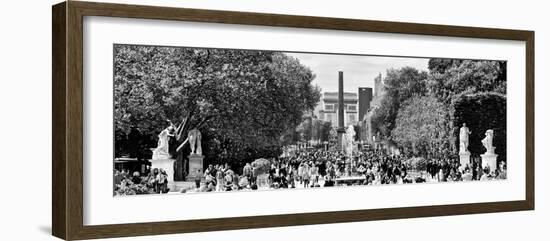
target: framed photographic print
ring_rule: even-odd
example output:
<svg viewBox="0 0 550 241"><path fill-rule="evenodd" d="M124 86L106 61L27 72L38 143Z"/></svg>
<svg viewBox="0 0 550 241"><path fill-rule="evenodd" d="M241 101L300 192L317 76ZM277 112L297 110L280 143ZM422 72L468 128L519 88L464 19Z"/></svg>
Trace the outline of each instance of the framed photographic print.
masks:
<svg viewBox="0 0 550 241"><path fill-rule="evenodd" d="M53 156L52 171L53 235L67 240L223 230L527 210L534 210L534 32L530 31L299 16L68 1L53 6L53 77Z"/></svg>

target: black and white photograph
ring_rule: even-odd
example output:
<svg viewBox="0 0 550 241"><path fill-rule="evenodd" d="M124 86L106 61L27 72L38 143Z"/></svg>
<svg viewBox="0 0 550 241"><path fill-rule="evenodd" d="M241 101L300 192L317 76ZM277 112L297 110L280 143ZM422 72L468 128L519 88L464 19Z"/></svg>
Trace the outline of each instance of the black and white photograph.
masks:
<svg viewBox="0 0 550 241"><path fill-rule="evenodd" d="M311 240L330 241L357 237L372 240L424 240L433 238L447 241L480 240L525 240L547 236L550 217L550 185L545 176L550 164L545 153L550 133L550 93L550 72L542 67L550 65L550 16L545 1L464 1L449 5L434 0L348 1L289 0L267 1L235 0L165 1L139 0L5 1L1 23L6 37L2 38L1 122L4 193L0 206L2 229L0 240L60 240L251 241Z"/></svg>
<svg viewBox="0 0 550 241"><path fill-rule="evenodd" d="M489 60L386 56L189 47L113 44L114 84L114 195L167 194L306 189L358 186L491 181L506 180L506 61Z"/></svg>

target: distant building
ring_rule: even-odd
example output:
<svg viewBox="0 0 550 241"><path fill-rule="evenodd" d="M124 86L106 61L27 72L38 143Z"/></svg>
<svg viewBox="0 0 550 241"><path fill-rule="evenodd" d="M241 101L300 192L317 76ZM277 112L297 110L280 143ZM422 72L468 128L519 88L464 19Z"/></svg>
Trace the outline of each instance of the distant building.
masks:
<svg viewBox="0 0 550 241"><path fill-rule="evenodd" d="M385 87L382 80L382 76L380 73L375 79L375 90L374 95L370 103L370 107L366 114L360 118L362 118L360 123L362 128L361 132L361 139L366 141L371 144L375 145L375 142L380 142L377 138L378 133L374 133L372 122L372 117L377 108L379 107L382 99L385 94Z"/></svg>
<svg viewBox="0 0 550 241"><path fill-rule="evenodd" d="M359 116L358 120L362 120L369 110L371 106L371 102L373 97L373 93L372 88L366 87L361 87L358 89L358 93L359 99L358 98L359 106Z"/></svg>
<svg viewBox="0 0 550 241"><path fill-rule="evenodd" d="M331 122L332 126L334 127L338 126L338 92L325 92L322 97L321 104L319 110L319 119L324 121ZM356 125L358 121L358 94L349 92L344 92L344 122L345 126L352 125Z"/></svg>
<svg viewBox="0 0 550 241"><path fill-rule="evenodd" d="M360 140L370 143L373 135L370 120L374 109L379 106L381 100L384 94L385 90L382 80L381 73L375 79L374 93L372 87L360 87L357 89L357 93L348 92L344 92L344 124L346 127L350 125L359 125L362 131L358 134ZM333 127L338 127L338 92L324 92L320 102L313 112L318 113L318 119L323 121L330 122Z"/></svg>
<svg viewBox="0 0 550 241"><path fill-rule="evenodd" d="M382 81L382 76L380 72L379 74L375 79L375 96L382 96L384 91L384 87Z"/></svg>
<svg viewBox="0 0 550 241"><path fill-rule="evenodd" d="M373 90L372 88L364 87L360 87L358 90L359 102L359 121L357 125L360 126L360 130L362 130L358 133L359 140L368 142L369 135L367 133L367 125L365 119L368 113L371 108L371 103L373 96Z"/></svg>

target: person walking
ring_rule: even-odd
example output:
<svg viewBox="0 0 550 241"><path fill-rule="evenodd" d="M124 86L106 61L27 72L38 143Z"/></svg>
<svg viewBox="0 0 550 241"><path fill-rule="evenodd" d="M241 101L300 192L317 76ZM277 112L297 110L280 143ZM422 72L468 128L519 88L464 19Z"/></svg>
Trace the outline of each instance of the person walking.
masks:
<svg viewBox="0 0 550 241"><path fill-rule="evenodd" d="M224 173L222 167L223 166L219 166L216 172L216 191L218 192L223 190L224 186Z"/></svg>
<svg viewBox="0 0 550 241"><path fill-rule="evenodd" d="M196 189L200 189L201 179L202 179L202 175L201 175L202 173L200 169L197 169L197 172L195 178L195 183Z"/></svg>
<svg viewBox="0 0 550 241"><path fill-rule="evenodd" d="M161 193L165 193L165 188L164 190L165 185L165 181L167 177L162 169L159 169L158 171L157 169L157 173L155 177L155 192L159 194Z"/></svg>
<svg viewBox="0 0 550 241"><path fill-rule="evenodd" d="M307 188L310 182L310 169L307 163L304 163L304 165L302 171L302 177L304 188Z"/></svg>

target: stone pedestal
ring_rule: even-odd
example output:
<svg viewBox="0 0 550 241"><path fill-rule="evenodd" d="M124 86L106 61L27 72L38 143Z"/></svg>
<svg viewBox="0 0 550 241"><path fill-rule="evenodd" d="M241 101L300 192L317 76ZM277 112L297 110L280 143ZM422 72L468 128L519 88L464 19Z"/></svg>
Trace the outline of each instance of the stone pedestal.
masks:
<svg viewBox="0 0 550 241"><path fill-rule="evenodd" d="M168 158L165 158L161 159L154 159L150 160L151 164L152 164L151 168L153 169L155 168L164 170L166 172L168 181L168 186L172 191L175 184L174 183L174 165L175 159Z"/></svg>
<svg viewBox="0 0 550 241"><path fill-rule="evenodd" d="M189 171L187 175L187 181L195 180L194 179L198 176L196 175L202 176L203 170L203 162L204 156L202 155L196 154L192 154L188 156L189 162Z"/></svg>
<svg viewBox="0 0 550 241"><path fill-rule="evenodd" d="M492 171L496 170L497 166L497 154L486 153L481 155L482 161L482 166L483 168L487 166L491 169L489 170Z"/></svg>
<svg viewBox="0 0 550 241"><path fill-rule="evenodd" d="M346 147L344 139L345 131L346 130L342 127L339 127L337 130L337 150L345 152L346 151L345 149Z"/></svg>
<svg viewBox="0 0 550 241"><path fill-rule="evenodd" d="M471 166L470 163L470 153L468 152L463 152L465 153L461 153L459 154L460 160L460 165L461 167L465 167L467 165Z"/></svg>
<svg viewBox="0 0 550 241"><path fill-rule="evenodd" d="M259 189L268 189L269 187L269 178L267 174L261 174L257 176L256 181L256 185L257 185Z"/></svg>

